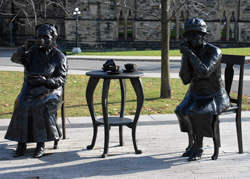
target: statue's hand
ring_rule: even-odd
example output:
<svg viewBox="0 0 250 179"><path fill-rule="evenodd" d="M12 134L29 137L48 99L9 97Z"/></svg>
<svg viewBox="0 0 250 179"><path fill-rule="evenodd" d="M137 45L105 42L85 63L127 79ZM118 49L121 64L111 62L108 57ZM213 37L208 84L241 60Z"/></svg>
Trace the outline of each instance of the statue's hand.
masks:
<svg viewBox="0 0 250 179"><path fill-rule="evenodd" d="M34 45L34 41L31 40L33 39L27 39L25 42L24 46L25 50L26 51L27 51Z"/></svg>
<svg viewBox="0 0 250 179"><path fill-rule="evenodd" d="M43 76L39 75L37 79L33 81L33 84L37 86L41 86L46 84L47 79Z"/></svg>
<svg viewBox="0 0 250 179"><path fill-rule="evenodd" d="M188 43L184 42L180 44L179 49L180 47L180 52L187 57L191 57L190 56L192 53L192 51L189 46Z"/></svg>

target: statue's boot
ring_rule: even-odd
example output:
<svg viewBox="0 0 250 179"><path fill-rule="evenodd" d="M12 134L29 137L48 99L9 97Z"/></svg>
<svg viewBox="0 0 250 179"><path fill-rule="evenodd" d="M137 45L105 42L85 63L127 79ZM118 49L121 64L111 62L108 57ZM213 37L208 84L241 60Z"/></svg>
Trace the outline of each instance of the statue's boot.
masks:
<svg viewBox="0 0 250 179"><path fill-rule="evenodd" d="M192 134L190 133L188 133L189 144L182 156L185 157L189 157L193 152L195 147L194 142L194 138Z"/></svg>
<svg viewBox="0 0 250 179"><path fill-rule="evenodd" d="M201 157L203 153L203 145L202 147L203 141L203 136L197 136L197 135L193 138L195 138L195 145L193 153L189 156L188 161L195 161L201 159Z"/></svg>
<svg viewBox="0 0 250 179"><path fill-rule="evenodd" d="M44 154L44 142L38 142L37 145L36 149L33 156L35 158L39 158L43 156Z"/></svg>
<svg viewBox="0 0 250 179"><path fill-rule="evenodd" d="M192 156L190 155L194 152L195 148L195 145L194 144L190 147L186 148L186 150L182 155L183 157L187 157Z"/></svg>
<svg viewBox="0 0 250 179"><path fill-rule="evenodd" d="M13 153L13 157L18 157L24 155L24 153L26 150L26 145L27 147L26 143L24 143L18 142L18 145L16 150L14 154Z"/></svg>

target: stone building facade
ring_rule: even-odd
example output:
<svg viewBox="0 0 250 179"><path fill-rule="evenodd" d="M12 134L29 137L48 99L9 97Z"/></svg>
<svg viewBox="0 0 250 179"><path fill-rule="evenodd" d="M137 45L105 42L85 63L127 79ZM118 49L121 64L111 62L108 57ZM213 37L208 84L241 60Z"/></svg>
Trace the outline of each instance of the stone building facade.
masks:
<svg viewBox="0 0 250 179"><path fill-rule="evenodd" d="M21 45L28 38L33 38L35 34L34 20L37 24L48 23L55 25L59 32L58 45L63 48L71 48L75 46L76 38L76 18L73 14L75 7L79 8L81 12L78 16L78 41L81 48L89 50L128 50L161 49L161 22L159 18L161 13L160 0L126 0L126 7L121 3L117 4L120 0L64 0L62 8L55 4L44 4L44 0L34 0L36 11L36 19L30 16L28 21L24 13L20 13L12 23L11 21L12 17L4 15L0 15L0 23L1 27L0 34L1 45L9 45L10 39L10 22L13 24L12 37L14 45ZM172 49L177 48L179 43L182 39L182 35L185 21L190 18L196 17L204 19L207 23L209 35L207 37L207 41L221 47L245 47L250 46L249 42L250 38L250 0L197 0L196 6L200 2L205 2L206 8L201 6L198 12L195 8L189 8L189 10L184 6L174 13L178 6L174 7L173 3L171 11L172 16L170 26L170 46ZM18 7L9 1L5 0L0 12L10 13L15 14L19 11ZM27 8L27 12L32 14L32 8Z"/></svg>

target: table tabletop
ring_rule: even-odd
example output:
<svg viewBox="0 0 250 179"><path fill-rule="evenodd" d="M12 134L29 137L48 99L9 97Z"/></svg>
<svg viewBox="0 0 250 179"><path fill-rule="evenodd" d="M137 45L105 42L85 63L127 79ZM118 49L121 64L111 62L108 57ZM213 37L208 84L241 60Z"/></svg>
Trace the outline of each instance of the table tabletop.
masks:
<svg viewBox="0 0 250 179"><path fill-rule="evenodd" d="M138 78L144 75L143 72L139 71L129 72L119 71L120 73L105 72L105 71L100 70L98 71L90 71L85 74L92 77L102 78L117 79L123 79Z"/></svg>

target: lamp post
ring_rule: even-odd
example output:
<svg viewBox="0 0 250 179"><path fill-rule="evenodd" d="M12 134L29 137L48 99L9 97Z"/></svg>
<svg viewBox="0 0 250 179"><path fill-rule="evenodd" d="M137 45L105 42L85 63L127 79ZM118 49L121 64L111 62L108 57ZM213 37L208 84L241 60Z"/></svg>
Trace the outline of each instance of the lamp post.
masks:
<svg viewBox="0 0 250 179"><path fill-rule="evenodd" d="M81 48L79 47L78 40L78 15L79 15L82 13L80 12L78 7L76 7L74 12L72 13L75 15L76 21L76 37L75 46L72 50L72 53L81 53Z"/></svg>

